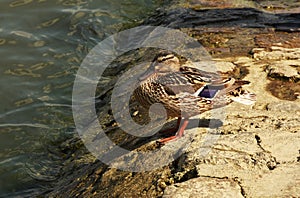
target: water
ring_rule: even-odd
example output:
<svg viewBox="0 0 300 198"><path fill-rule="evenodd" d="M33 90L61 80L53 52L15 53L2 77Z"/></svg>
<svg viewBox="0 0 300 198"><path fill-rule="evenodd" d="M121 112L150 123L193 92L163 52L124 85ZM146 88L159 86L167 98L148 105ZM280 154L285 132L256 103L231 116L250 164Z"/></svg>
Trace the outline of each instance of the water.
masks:
<svg viewBox="0 0 300 198"><path fill-rule="evenodd" d="M19 0L15 1L1 0L0 5L0 52L1 56L0 69L1 104L0 109L0 196L32 196L47 190L49 181L54 181L61 172L60 166L64 160L55 154L55 145L74 134L74 126L71 107L72 87L76 72L82 60L90 48L109 35L128 27L135 26L144 18L150 15L163 2L158 0L126 0L122 1L114 0L54 0Z"/></svg>

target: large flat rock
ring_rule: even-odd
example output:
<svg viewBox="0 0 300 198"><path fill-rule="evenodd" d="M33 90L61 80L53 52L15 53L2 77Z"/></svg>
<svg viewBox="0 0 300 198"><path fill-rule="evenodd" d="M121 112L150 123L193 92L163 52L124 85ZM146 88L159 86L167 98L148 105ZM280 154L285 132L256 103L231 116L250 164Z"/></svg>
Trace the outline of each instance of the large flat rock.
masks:
<svg viewBox="0 0 300 198"><path fill-rule="evenodd" d="M171 186L167 187L164 193L163 198L185 198L189 197L190 198L208 198L229 197L242 198L243 196L241 193L241 188L238 184L238 183L232 180L224 178L224 179L205 177L198 177L200 178L191 179L185 182L176 184Z"/></svg>

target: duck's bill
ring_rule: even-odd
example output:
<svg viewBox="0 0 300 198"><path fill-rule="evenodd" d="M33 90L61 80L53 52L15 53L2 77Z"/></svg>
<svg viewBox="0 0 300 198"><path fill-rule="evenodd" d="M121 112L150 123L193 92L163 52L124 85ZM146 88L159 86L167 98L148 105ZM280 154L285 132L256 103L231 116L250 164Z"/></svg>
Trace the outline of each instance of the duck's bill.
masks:
<svg viewBox="0 0 300 198"><path fill-rule="evenodd" d="M252 93L245 93L237 97L231 97L232 100L236 102L238 102L242 104L249 105L253 105L256 101L256 95Z"/></svg>

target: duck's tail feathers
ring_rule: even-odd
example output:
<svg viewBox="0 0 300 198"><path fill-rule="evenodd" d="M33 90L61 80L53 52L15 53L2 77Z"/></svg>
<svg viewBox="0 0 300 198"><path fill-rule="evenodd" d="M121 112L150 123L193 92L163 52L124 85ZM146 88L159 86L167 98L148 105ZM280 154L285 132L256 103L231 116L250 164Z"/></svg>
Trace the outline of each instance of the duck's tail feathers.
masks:
<svg viewBox="0 0 300 198"><path fill-rule="evenodd" d="M256 95L253 93L247 92L249 91L244 90L244 92L238 96L231 96L231 99L236 102L238 102L242 104L249 105L253 105L256 101Z"/></svg>
<svg viewBox="0 0 300 198"><path fill-rule="evenodd" d="M246 90L242 89L242 85L246 85L251 83L249 81L241 80L237 80L233 81L231 80L224 84L224 90L223 88L220 92L220 94L229 94L229 97L234 101L247 105L253 105L256 101L256 95L253 93L251 93Z"/></svg>
<svg viewBox="0 0 300 198"><path fill-rule="evenodd" d="M232 78L227 80L226 81L226 82L221 83L223 84L215 84L211 85L211 87L215 87L219 86L220 88L219 87L220 91L219 94L226 94L235 90L243 86L244 85L251 83L249 81L239 80L238 81Z"/></svg>

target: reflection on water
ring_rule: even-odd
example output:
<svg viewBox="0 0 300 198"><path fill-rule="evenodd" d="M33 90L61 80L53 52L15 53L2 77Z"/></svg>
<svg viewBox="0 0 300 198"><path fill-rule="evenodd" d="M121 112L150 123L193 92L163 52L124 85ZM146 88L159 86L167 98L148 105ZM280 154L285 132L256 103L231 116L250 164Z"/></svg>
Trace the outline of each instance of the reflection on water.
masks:
<svg viewBox="0 0 300 198"><path fill-rule="evenodd" d="M0 2L0 51L1 55L0 76L1 96L0 119L0 196L27 195L34 195L47 189L47 181L53 181L60 172L63 159L55 155L55 142L61 141L65 138L73 135L73 123L71 107L71 98L74 76L82 60L90 48L107 36L127 27L133 26L137 24L163 2L158 0L127 0L123 1L111 0L103 0L99 1L93 0L86 1L78 0L21 0L11 1L5 0Z"/></svg>

